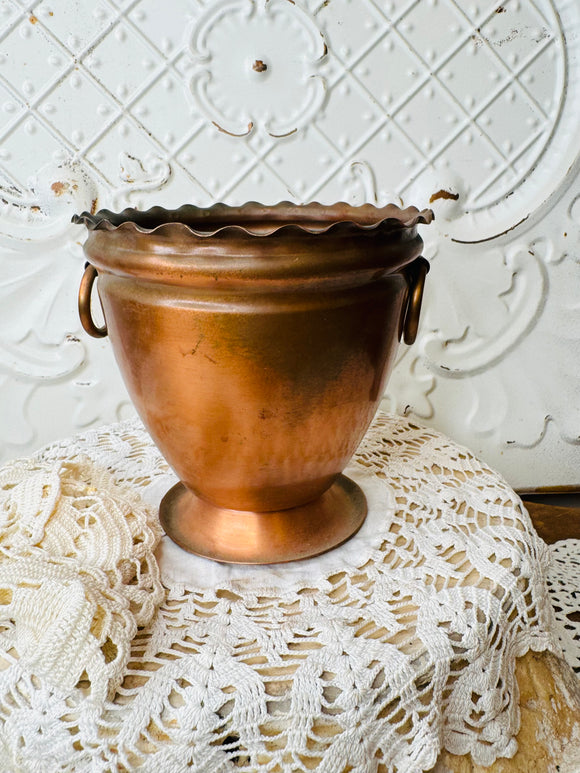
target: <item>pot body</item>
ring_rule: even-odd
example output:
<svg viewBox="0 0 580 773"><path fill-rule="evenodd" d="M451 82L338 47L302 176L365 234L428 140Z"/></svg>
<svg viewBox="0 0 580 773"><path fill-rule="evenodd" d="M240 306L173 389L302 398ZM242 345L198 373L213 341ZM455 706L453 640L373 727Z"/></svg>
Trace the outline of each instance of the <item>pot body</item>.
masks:
<svg viewBox="0 0 580 773"><path fill-rule="evenodd" d="M324 231L288 224L268 230L267 218L261 227L208 226L205 231L174 222L149 229L111 225L91 230L84 251L98 273L98 290L115 356L135 406L158 447L189 491L216 508L265 514L300 507L322 496L347 465L374 416L397 351L412 296L414 269L423 244L414 227L399 223L367 229L359 224L343 223Z"/></svg>
<svg viewBox="0 0 580 773"><path fill-rule="evenodd" d="M234 509L268 511L293 507L319 496L347 464L372 419L395 355L408 284L400 272L363 287L288 294L202 292L188 287L172 288L170 300L165 287L104 273L99 277L99 292L116 358L135 405L160 450L188 488L214 504Z"/></svg>

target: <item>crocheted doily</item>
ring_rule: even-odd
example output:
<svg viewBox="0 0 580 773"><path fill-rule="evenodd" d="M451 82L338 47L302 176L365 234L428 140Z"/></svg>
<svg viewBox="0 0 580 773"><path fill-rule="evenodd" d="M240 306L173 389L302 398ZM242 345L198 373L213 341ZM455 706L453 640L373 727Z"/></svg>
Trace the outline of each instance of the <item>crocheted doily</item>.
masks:
<svg viewBox="0 0 580 773"><path fill-rule="evenodd" d="M548 574L548 588L553 607L555 612L556 622L555 632L557 633L564 657L576 673L580 676L580 540L570 539L557 542L550 546L552 557L551 565Z"/></svg>
<svg viewBox="0 0 580 773"><path fill-rule="evenodd" d="M159 534L155 507L175 478L138 422L125 422L52 446L31 460L17 460L0 471L0 771L36 773L128 771L219 773L232 770L418 773L432 768L442 747L486 765L515 753L519 716L514 660L531 649L559 651L545 582L550 552L535 534L520 500L496 474L437 432L412 425L406 419L379 415L347 472L366 492L370 513L362 529L349 543L321 557L278 567L229 567L185 554Z"/></svg>

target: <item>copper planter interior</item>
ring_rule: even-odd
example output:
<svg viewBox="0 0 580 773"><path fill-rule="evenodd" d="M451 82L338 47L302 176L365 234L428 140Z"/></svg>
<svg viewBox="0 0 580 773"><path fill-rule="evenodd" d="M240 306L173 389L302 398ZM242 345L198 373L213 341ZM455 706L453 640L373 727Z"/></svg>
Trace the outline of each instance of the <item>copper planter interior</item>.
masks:
<svg viewBox="0 0 580 773"><path fill-rule="evenodd" d="M132 399L152 437L181 480L163 499L159 516L169 536L188 551L221 561L248 563L286 562L318 554L344 541L360 527L367 512L363 493L342 474L374 416L401 337L411 344L416 334L427 263L420 255L422 244L416 225L430 222L432 213L411 208L311 204L302 206L285 202L271 207L253 203L236 208L220 204L207 209L188 206L172 211L162 210L84 213L74 219L90 229L84 252L89 260L79 294L80 318L89 335L108 336ZM96 276L106 326L95 326L90 309L91 289Z"/></svg>

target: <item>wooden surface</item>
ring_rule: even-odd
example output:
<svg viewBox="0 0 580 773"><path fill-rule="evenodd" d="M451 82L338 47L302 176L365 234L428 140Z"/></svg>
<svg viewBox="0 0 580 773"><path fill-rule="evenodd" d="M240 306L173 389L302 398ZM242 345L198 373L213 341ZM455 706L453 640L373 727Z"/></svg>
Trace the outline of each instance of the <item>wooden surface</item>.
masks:
<svg viewBox="0 0 580 773"><path fill-rule="evenodd" d="M557 507L529 501L524 501L535 528L541 538L549 544L566 539L580 539L580 508L564 507Z"/></svg>
<svg viewBox="0 0 580 773"><path fill-rule="evenodd" d="M513 759L499 759L493 766L487 768L474 764L469 755L456 756L443 751L431 773L580 773L580 682L565 662L548 653L529 652L517 661L516 673L520 694L521 728L517 736L518 750Z"/></svg>
<svg viewBox="0 0 580 773"><path fill-rule="evenodd" d="M564 661L548 653L529 652L517 661L516 672L520 693L521 727L517 736L518 751L513 759L501 759L488 768L473 764L470 755L456 756L443 751L431 773L580 773L580 680ZM539 536L549 544L565 539L580 539L580 508L558 507L525 500L526 507Z"/></svg>

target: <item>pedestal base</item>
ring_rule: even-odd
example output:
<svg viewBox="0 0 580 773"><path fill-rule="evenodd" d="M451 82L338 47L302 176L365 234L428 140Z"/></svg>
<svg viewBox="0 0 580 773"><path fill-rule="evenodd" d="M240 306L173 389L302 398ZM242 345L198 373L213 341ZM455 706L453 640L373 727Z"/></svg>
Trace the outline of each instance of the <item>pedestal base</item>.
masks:
<svg viewBox="0 0 580 773"><path fill-rule="evenodd" d="M182 548L192 553L221 562L232 563L257 564L281 563L303 559L318 555L341 544L358 531L367 516L367 504L363 491L351 480L341 474L332 486L318 499L304 505L286 510L270 512L239 511L217 507L199 498L180 483L169 490L160 504L160 521L168 536Z"/></svg>

